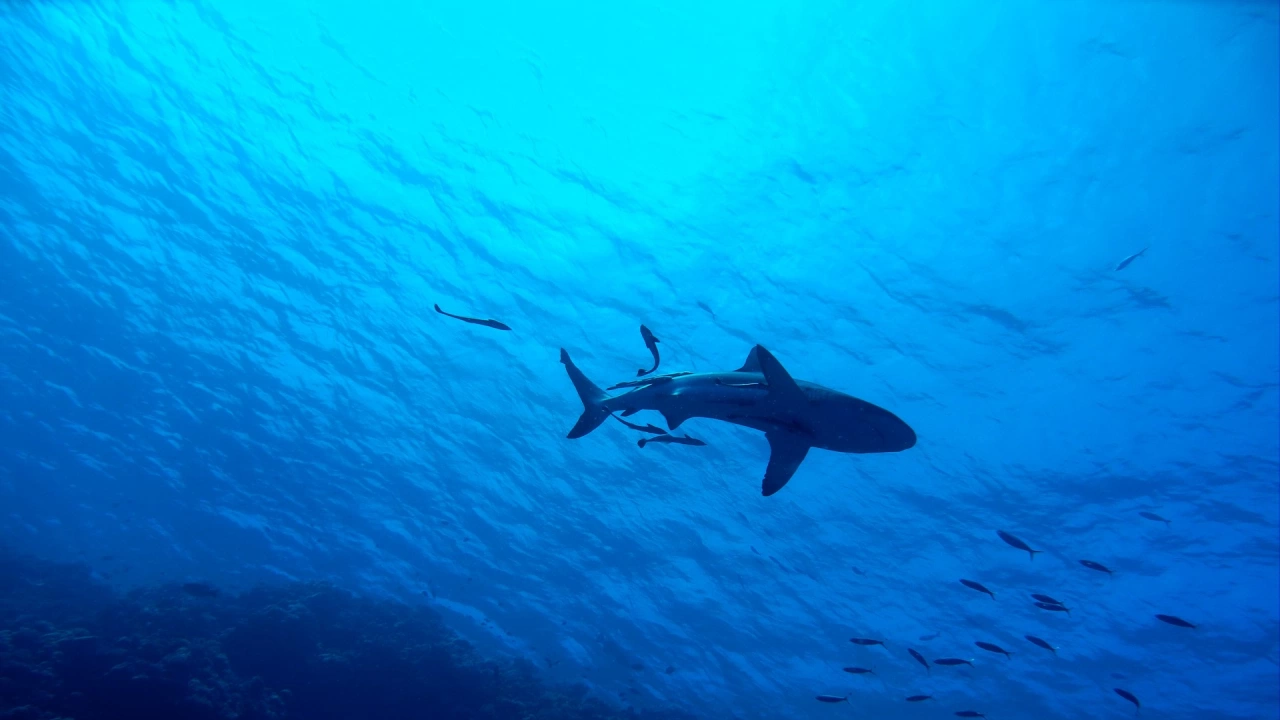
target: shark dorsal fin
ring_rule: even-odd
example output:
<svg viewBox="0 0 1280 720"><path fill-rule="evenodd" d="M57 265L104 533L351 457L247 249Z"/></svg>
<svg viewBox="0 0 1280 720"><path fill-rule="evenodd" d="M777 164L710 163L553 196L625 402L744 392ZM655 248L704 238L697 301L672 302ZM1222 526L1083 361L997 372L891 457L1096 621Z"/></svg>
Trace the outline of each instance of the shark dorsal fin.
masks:
<svg viewBox="0 0 1280 720"><path fill-rule="evenodd" d="M757 345L752 352L759 365L764 376L771 396L775 396L778 400L786 402L803 402L807 399L803 392L795 381L776 358L763 346Z"/></svg>
<svg viewBox="0 0 1280 720"><path fill-rule="evenodd" d="M757 345L751 349L743 365L736 372L746 372L757 373L762 372L757 350L762 346Z"/></svg>
<svg viewBox="0 0 1280 720"><path fill-rule="evenodd" d="M777 492L789 481L805 458L811 447L800 438L790 433L779 432L777 433L767 433L766 437L770 445L771 452L762 486L762 495L769 496Z"/></svg>

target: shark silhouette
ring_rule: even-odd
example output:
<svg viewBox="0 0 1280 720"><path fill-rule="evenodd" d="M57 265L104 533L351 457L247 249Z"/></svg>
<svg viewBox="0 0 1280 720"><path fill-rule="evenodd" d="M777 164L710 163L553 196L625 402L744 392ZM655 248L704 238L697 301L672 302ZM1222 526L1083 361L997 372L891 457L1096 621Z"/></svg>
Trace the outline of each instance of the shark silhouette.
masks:
<svg viewBox="0 0 1280 720"><path fill-rule="evenodd" d="M763 346L755 345L742 367L733 372L688 374L638 388L617 396L609 396L587 378L562 348L560 358L584 406L584 412L566 437L573 439L584 437L618 410L626 416L639 410L656 410L663 415L672 431L692 416L728 422L765 432L771 452L761 489L764 496L774 495L789 481L812 448L848 453L877 453L905 451L916 444L916 434L904 421L883 408L823 386L793 379L774 356Z"/></svg>

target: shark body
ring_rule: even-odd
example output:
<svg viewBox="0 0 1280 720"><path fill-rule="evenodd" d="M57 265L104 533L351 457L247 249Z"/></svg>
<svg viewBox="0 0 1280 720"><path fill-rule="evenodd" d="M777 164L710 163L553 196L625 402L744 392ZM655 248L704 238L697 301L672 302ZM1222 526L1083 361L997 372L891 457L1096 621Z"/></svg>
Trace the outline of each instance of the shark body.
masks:
<svg viewBox="0 0 1280 720"><path fill-rule="evenodd" d="M879 453L904 451L916 445L916 434L906 423L887 410L844 393L809 382L795 380L765 347L758 345L753 348L742 367L735 371L663 376L618 396L609 396L585 376L562 348L560 357L585 407L582 415L567 436L572 440L587 435L616 411L628 416L639 410L655 410L663 415L672 431L692 416L724 421L764 432L772 450L761 488L764 496L773 495L791 479L811 448L847 453Z"/></svg>

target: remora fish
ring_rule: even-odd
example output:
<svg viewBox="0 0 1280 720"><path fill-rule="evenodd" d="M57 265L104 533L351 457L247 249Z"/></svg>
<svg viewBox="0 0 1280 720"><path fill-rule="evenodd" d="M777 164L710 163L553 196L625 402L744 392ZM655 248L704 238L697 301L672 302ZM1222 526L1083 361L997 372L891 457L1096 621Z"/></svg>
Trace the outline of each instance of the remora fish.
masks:
<svg viewBox="0 0 1280 720"><path fill-rule="evenodd" d="M609 391L626 388L640 387L668 381L673 378L693 374L687 371L647 377L636 380L620 382L605 389Z"/></svg>
<svg viewBox="0 0 1280 720"><path fill-rule="evenodd" d="M666 435L666 431L651 424L640 425L628 421L615 415L614 418L631 429L656 435Z"/></svg>
<svg viewBox="0 0 1280 720"><path fill-rule="evenodd" d="M681 436L676 436L668 434L661 434L656 437L646 438L640 438L637 442L639 447L643 448L650 443L658 443L679 444L697 446L706 446L705 442L687 435Z"/></svg>
<svg viewBox="0 0 1280 720"><path fill-rule="evenodd" d="M653 367L647 371L642 368L637 371L637 377L644 376L655 372L660 364L660 356L657 346L660 341L653 334L643 323L640 327L641 334L647 348L650 351L654 361Z"/></svg>
<svg viewBox="0 0 1280 720"><path fill-rule="evenodd" d="M691 374L638 388L617 396L609 396L582 373L562 348L560 358L584 406L584 412L566 437L574 439L587 435L616 411L654 410L662 413L672 431L693 416L723 421L763 431L772 451L762 484L762 494L767 497L779 491L791 478L812 447L846 453L879 453L904 451L916 445L916 435L909 425L887 410L849 395L811 383L795 380L766 348L756 345L741 368L732 372Z"/></svg>
<svg viewBox="0 0 1280 720"><path fill-rule="evenodd" d="M465 322L505 331L511 331L510 327L503 323L492 319L483 319L467 317L453 314L443 311L437 303L434 308L437 313Z"/></svg>

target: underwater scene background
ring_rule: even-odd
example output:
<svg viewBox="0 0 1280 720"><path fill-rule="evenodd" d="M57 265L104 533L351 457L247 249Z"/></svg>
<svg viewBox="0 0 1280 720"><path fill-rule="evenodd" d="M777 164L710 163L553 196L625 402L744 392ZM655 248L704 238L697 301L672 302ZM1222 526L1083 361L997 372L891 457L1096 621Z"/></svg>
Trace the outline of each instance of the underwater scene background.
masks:
<svg viewBox="0 0 1280 720"><path fill-rule="evenodd" d="M1175 1L507 3L8 0L0 4L0 687L0 717L739 718L1132 717L1191 718L1275 718L1279 712L1278 345L1279 62L1276 2ZM633 380L652 365L639 325L660 339L662 373L734 371L759 343L792 375L879 405L911 425L919 442L900 453L844 454L814 449L777 495L761 495L770 446L761 432L700 417L679 426L706 446L651 442L618 422L567 440L582 407L559 350L600 385ZM642 410L628 421L666 428L662 415ZM498 319L510 332L441 316ZM1001 530L1042 552L1032 556L1001 539Z"/></svg>

